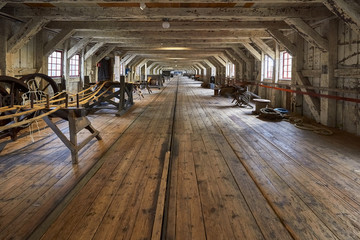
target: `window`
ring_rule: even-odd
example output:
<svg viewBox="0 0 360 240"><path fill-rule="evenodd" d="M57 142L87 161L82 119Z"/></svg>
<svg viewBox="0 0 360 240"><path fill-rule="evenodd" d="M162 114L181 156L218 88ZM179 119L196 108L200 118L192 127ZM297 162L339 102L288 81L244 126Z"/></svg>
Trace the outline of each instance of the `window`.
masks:
<svg viewBox="0 0 360 240"><path fill-rule="evenodd" d="M280 53L280 74L281 74L280 78L282 79L291 80L292 62L292 56L287 52L285 51Z"/></svg>
<svg viewBox="0 0 360 240"><path fill-rule="evenodd" d="M268 79L272 79L273 77L273 70L274 62L272 58L267 55L265 55L264 62L264 78Z"/></svg>
<svg viewBox="0 0 360 240"><path fill-rule="evenodd" d="M51 77L61 77L62 73L62 52L60 51L54 51L48 58L48 75Z"/></svg>
<svg viewBox="0 0 360 240"><path fill-rule="evenodd" d="M125 70L124 65L122 62L120 65L120 75L124 76L125 75L125 71L124 68Z"/></svg>
<svg viewBox="0 0 360 240"><path fill-rule="evenodd" d="M76 77L80 76L79 65L80 67L80 57L77 53L77 55L75 55L70 59L69 68L69 76L72 77Z"/></svg>
<svg viewBox="0 0 360 240"><path fill-rule="evenodd" d="M229 77L234 77L235 75L235 65L233 64L234 63L228 62L226 66L226 76Z"/></svg>

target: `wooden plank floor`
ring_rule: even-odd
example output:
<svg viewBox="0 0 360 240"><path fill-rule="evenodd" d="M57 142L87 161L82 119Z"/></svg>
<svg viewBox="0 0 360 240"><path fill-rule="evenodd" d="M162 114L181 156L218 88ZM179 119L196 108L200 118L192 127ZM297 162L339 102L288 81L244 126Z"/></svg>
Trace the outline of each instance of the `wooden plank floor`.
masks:
<svg viewBox="0 0 360 240"><path fill-rule="evenodd" d="M164 217L162 233L163 239L360 239L360 138L338 131L332 136L324 136L296 128L286 121L276 122L263 121L251 114L251 109L235 107L229 99L212 96L214 91L201 88L200 83L181 77L178 85L175 77L162 91L150 96L147 102L143 101L129 114L120 118L98 115L94 116L93 122L109 139L103 146L94 140L82 154L82 158L78 166L71 167L69 153L63 150L61 155L51 151L59 144L53 135L40 138L32 144L19 147L9 144L4 148L0 161L0 239L16 238L47 239L151 239L154 226L158 226L158 213L163 211ZM166 202L164 209L158 208L160 186L166 154L171 149ZM98 169L87 183L79 186L78 181L97 165ZM65 196L73 188L78 189L77 194L67 202ZM173 111L176 103L175 120L173 124Z"/></svg>
<svg viewBox="0 0 360 240"><path fill-rule="evenodd" d="M72 166L70 152L50 129L45 127L43 122L38 123L41 131L35 131L32 136L25 130L20 133L19 139L15 142L5 139L0 140L1 151L0 156L0 239L27 239L55 208L86 175L99 162L100 158L146 108L149 102L156 98L156 94L149 95L145 93L145 98L140 100L135 96L135 105L122 117L115 117L116 110L101 110L95 114L89 116L93 126L101 132L102 142L94 139L79 152L79 164ZM56 125L68 136L68 123L62 120L58 120ZM88 136L87 131L83 131L78 134L79 142Z"/></svg>

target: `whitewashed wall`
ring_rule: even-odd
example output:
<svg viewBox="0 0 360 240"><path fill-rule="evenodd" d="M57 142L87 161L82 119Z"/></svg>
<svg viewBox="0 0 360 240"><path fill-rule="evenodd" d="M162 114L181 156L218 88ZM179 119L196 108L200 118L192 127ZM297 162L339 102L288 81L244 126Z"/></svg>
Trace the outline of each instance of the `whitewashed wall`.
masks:
<svg viewBox="0 0 360 240"><path fill-rule="evenodd" d="M340 69L355 68L360 69L360 35L351 30L348 26L341 22L339 25L338 54L338 68ZM360 104L358 103L342 101L337 101L337 126L342 129L346 131L360 135L360 112L359 110ZM337 80L337 87L341 89L354 90L360 91L360 78L348 78L338 77ZM352 93L339 93L339 96L351 98L355 98L359 99L360 95Z"/></svg>
<svg viewBox="0 0 360 240"><path fill-rule="evenodd" d="M360 69L360 35L351 30L346 24L339 20L338 31L338 63L335 69ZM336 108L336 127L338 128L357 135L360 135L360 104L352 102L340 100L337 100L335 105L331 105L331 107ZM349 77L338 77L335 79L336 83L336 87L340 90L349 90L357 93L340 92L336 93L330 93L330 95L334 95L341 97L360 99L360 80L359 75L353 78ZM328 57L325 54L311 44L305 42L304 49L303 70L314 70L321 71L322 67L322 58ZM271 105L274 107L286 107L286 100L290 95L283 92L260 88L259 93L261 97L274 100ZM308 105L303 98L301 105L302 107L301 111L303 115L311 119L314 119ZM337 27L335 26L329 26L327 22L325 22L315 27L316 31L324 36L330 27ZM314 76L307 76L313 87L321 87L320 74L316 77L316 73ZM291 41L295 43L295 39L294 36L290 36ZM318 90L315 90L316 93L323 93Z"/></svg>

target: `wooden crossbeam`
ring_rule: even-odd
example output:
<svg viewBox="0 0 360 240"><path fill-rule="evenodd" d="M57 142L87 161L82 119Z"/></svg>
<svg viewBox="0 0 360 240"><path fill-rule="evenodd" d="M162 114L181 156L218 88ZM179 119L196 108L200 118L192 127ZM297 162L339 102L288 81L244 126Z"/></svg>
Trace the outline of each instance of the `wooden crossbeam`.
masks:
<svg viewBox="0 0 360 240"><path fill-rule="evenodd" d="M314 118L317 122L320 122L320 102L319 98L312 97L309 95L304 95L304 99L306 103L307 103L312 114ZM304 77L301 72L302 71L299 71L295 73L296 75L296 80L300 85L304 86L312 86L308 78ZM315 93L314 90L310 89L305 89L307 88L300 87L301 91L306 92L310 92Z"/></svg>
<svg viewBox="0 0 360 240"><path fill-rule="evenodd" d="M91 38L83 38L72 47L68 50L67 57L69 59L75 55L77 53L83 49L91 40Z"/></svg>
<svg viewBox="0 0 360 240"><path fill-rule="evenodd" d="M223 44L227 43L232 44L249 43L251 42L249 37L240 36L236 38L225 38L221 37L217 38L205 38L201 39L199 38L195 39L183 38L162 38L160 39L155 36L151 38L148 36L145 38L118 38L120 39L114 38L96 38L95 42L104 42L110 44L117 44L121 45L132 44L135 46L143 44L159 44L164 43L173 45L192 44L204 45L209 44Z"/></svg>
<svg viewBox="0 0 360 240"><path fill-rule="evenodd" d="M251 63L251 59L247 56L246 55L242 50L237 47L232 47L231 49L243 60L248 64L250 65Z"/></svg>
<svg viewBox="0 0 360 240"><path fill-rule="evenodd" d="M276 29L270 28L272 29L268 29L269 34L281 45L284 46L287 51L293 56L297 55L296 54L296 46L283 34L278 30Z"/></svg>
<svg viewBox="0 0 360 240"><path fill-rule="evenodd" d="M130 31L126 32L122 31L103 31L99 30L95 31L77 31L74 37L91 37L95 39L107 39L107 42L112 39L120 42L124 39L135 39L139 40L152 39L158 39L159 42L163 39L174 39L172 40L181 39L189 39L189 35L193 39L224 39L226 38L235 40L244 39L248 39L249 37L266 38L272 38L265 30L219 30L215 31L209 30L198 30L194 35L194 31L190 31L168 30L159 29L156 31Z"/></svg>
<svg viewBox="0 0 360 240"><path fill-rule="evenodd" d="M290 17L293 18L314 19L322 19L331 15L326 7L322 6L314 7L286 7L256 8L256 12L251 8L165 8L147 8L143 10L136 8L101 8L101 14L98 13L100 8L92 7L70 7L48 8L35 8L19 7L14 10L14 15L21 18L40 16L53 20L64 21L74 20L83 21L87 20L91 21L102 20L100 21L118 19L137 20L154 19L159 20L170 17L173 20L192 20L196 19L201 20L205 19L218 20L231 20L235 19L239 20L268 21L280 21Z"/></svg>
<svg viewBox="0 0 360 240"><path fill-rule="evenodd" d="M224 53L225 55L225 57L226 55L228 59L235 64L236 63L241 63L241 61L242 59L237 56L232 49L226 49Z"/></svg>
<svg viewBox="0 0 360 240"><path fill-rule="evenodd" d="M324 38L309 25L300 18L289 18L284 21L287 23L296 31L308 42L319 48L320 50L325 52L329 50L329 45L328 40Z"/></svg>
<svg viewBox="0 0 360 240"><path fill-rule="evenodd" d="M101 60L102 59L114 50L116 46L107 46L106 49L105 49L96 56L95 61L96 62L100 62Z"/></svg>
<svg viewBox="0 0 360 240"><path fill-rule="evenodd" d="M56 49L60 46L69 38L74 34L75 30L74 30L70 28L66 28L68 29L64 29L61 31L52 39L47 43L44 49L44 55L47 56L49 55Z"/></svg>
<svg viewBox="0 0 360 240"><path fill-rule="evenodd" d="M249 44L251 43L242 43L242 44L255 58L256 59L259 61L261 61L261 54L251 45Z"/></svg>
<svg viewBox="0 0 360 240"><path fill-rule="evenodd" d="M223 66L226 66L226 61L223 60L223 59L216 55L212 56L219 61Z"/></svg>
<svg viewBox="0 0 360 240"><path fill-rule="evenodd" d="M134 55L130 55L130 57L123 62L124 66L128 65L137 55L135 53Z"/></svg>
<svg viewBox="0 0 360 240"><path fill-rule="evenodd" d="M71 28L78 30L91 30L95 29L102 30L130 31L156 31L161 30L161 22L157 21L145 22L147 21L137 21L135 28L133 22L95 21L77 21L71 23ZM281 21L228 21L224 22L211 22L211 30L232 30L247 29L254 30L252 29L264 30L271 27L278 29L288 29L290 28L285 22ZM195 22L191 21L184 21L178 22L172 21L170 29L175 30L193 30L209 30L209 22L203 21L199 21ZM52 21L46 25L47 28L60 29L69 27L69 21Z"/></svg>
<svg viewBox="0 0 360 240"><path fill-rule="evenodd" d="M85 55L84 60L86 60L97 52L101 47L105 45L105 43L103 42L99 42L101 43L97 43L86 52Z"/></svg>
<svg viewBox="0 0 360 240"><path fill-rule="evenodd" d="M7 52L10 53L14 53L20 49L34 37L49 21L48 19L41 17L34 17L31 19L26 23L8 40L7 45Z"/></svg>
<svg viewBox="0 0 360 240"><path fill-rule="evenodd" d="M273 59L275 59L275 54L274 50L269 47L262 39L258 38L251 38L252 42L258 46L262 51Z"/></svg>
<svg viewBox="0 0 360 240"><path fill-rule="evenodd" d="M326 0L325 2L324 0L324 5L337 16L341 19L347 24L355 31L359 33L360 33L360 18L359 11L360 13L360 8L359 1L357 4L355 0L346 0L348 1L340 0Z"/></svg>

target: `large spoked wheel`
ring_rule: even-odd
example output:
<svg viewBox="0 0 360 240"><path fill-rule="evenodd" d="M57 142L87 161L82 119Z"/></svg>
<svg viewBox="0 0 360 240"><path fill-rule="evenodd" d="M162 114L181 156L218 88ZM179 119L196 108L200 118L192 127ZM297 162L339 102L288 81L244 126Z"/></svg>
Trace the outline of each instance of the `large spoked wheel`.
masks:
<svg viewBox="0 0 360 240"><path fill-rule="evenodd" d="M35 74L31 74L23 76L20 80L24 82L27 87L29 91L37 93L41 93L41 92L46 94L50 96L48 97L53 97L55 94L59 92L58 86L56 82L50 77L44 74L38 73L33 73Z"/></svg>
<svg viewBox="0 0 360 240"><path fill-rule="evenodd" d="M28 88L24 82L18 79L12 77L6 76L0 76L0 85L1 103L2 107L14 105L21 105L23 102L23 94L28 92ZM10 129L0 133L0 137L11 136L12 140L16 140L17 136L17 132L21 129L19 127L14 129ZM5 119L0 121L0 126L4 126L13 122L13 119L9 118L10 119ZM8 111L0 112L0 116L8 115L12 114L16 112L16 110ZM27 115L17 119L20 121L29 118L33 116Z"/></svg>
<svg viewBox="0 0 360 240"><path fill-rule="evenodd" d="M13 99L13 104L17 105L21 105L22 101L22 95L27 92L28 92L28 88L24 82L18 79L12 77L6 76L0 76L0 93L2 96L2 106L9 106L12 102L12 97Z"/></svg>

